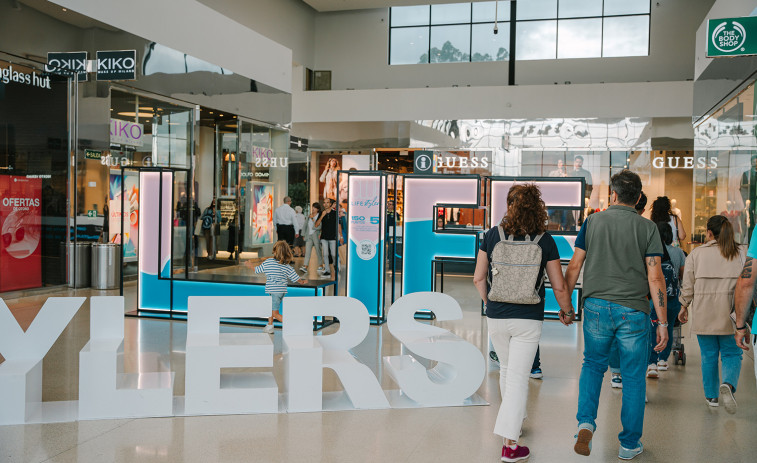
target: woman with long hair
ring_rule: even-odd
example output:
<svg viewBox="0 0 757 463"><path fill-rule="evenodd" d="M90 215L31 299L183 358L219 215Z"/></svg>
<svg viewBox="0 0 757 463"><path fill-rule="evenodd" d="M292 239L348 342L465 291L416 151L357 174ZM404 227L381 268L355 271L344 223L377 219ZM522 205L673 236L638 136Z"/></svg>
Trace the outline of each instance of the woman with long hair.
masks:
<svg viewBox="0 0 757 463"><path fill-rule="evenodd" d="M319 179L321 183L325 183L323 189L323 199L329 198L333 200L337 199L339 163L336 158L330 158L327 162L323 172Z"/></svg>
<svg viewBox="0 0 757 463"><path fill-rule="evenodd" d="M682 307L679 317L681 323L687 323L691 311L691 333L696 334L701 349L703 385L707 404L712 407L719 407L719 395L728 413L735 413L736 409L735 393L741 368L742 351L737 345L734 338L735 330L730 317L735 287L745 261L746 247L735 242L733 228L727 218L718 214L709 219L706 226L707 243L693 250L686 259L680 299ZM719 373L719 359L722 366L722 384Z"/></svg>
<svg viewBox="0 0 757 463"><path fill-rule="evenodd" d="M669 223L673 231L673 240L672 245L679 248L687 235L681 220L677 215L673 213L671 203L667 196L658 196L652 205L650 218L653 222L658 223L662 222Z"/></svg>
<svg viewBox="0 0 757 463"><path fill-rule="evenodd" d="M544 310L544 273L548 275L555 296L560 306L560 320L567 325L573 322L573 308L563 275L556 243L546 230L547 212L538 187L533 184L518 184L511 187L507 196L507 213L499 225L486 232L479 250L474 276L474 284L486 306L489 336L500 363L500 385L502 400L493 433L504 437L501 461L512 462L527 459L530 453L529 448L517 445L525 415L528 392L528 379L541 334ZM526 276L530 272L531 278L511 278L507 275ZM525 292L530 297L522 297Z"/></svg>

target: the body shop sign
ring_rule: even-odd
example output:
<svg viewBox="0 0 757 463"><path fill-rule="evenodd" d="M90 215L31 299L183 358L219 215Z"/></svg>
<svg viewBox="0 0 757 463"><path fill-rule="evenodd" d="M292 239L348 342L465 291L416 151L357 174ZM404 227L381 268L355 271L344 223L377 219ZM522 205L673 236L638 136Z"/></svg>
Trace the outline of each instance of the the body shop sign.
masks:
<svg viewBox="0 0 757 463"><path fill-rule="evenodd" d="M0 175L0 292L37 287L41 286L41 248L40 244L41 232L41 179Z"/></svg>
<svg viewBox="0 0 757 463"><path fill-rule="evenodd" d="M742 17L738 18L732 18L714 19L708 20L707 45L707 57L723 57L753 55L757 54L757 17Z"/></svg>
<svg viewBox="0 0 757 463"><path fill-rule="evenodd" d="M110 144L116 144L140 147L143 145L143 139L144 133L142 124L114 119L110 119Z"/></svg>

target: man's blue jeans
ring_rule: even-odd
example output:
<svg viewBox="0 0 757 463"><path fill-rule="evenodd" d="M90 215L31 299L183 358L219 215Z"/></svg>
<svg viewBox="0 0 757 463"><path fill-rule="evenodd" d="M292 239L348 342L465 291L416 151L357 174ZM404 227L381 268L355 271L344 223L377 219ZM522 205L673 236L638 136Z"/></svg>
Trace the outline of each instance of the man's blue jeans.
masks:
<svg viewBox="0 0 757 463"><path fill-rule="evenodd" d="M580 376L577 420L579 425L588 424L595 430L599 398L604 374L607 369L611 346L616 341L620 359L620 368L623 379L623 389L621 419L623 429L619 436L621 446L631 449L637 448L642 434L645 405L646 384L645 377L648 353L650 318L646 313L600 299L589 298L584 301L583 318L584 348L584 360Z"/></svg>
<svg viewBox="0 0 757 463"><path fill-rule="evenodd" d="M733 335L697 335L701 353L702 361L701 365L705 398L719 398L720 377L718 369L719 364L718 357L722 363L723 383L729 383L735 390L739 379L742 360L742 351L737 345Z"/></svg>

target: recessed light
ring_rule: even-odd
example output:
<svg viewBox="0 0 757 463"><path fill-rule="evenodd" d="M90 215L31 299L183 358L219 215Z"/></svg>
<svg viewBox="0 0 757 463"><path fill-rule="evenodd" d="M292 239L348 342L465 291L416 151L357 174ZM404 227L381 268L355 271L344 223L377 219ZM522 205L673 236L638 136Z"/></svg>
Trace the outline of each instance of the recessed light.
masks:
<svg viewBox="0 0 757 463"><path fill-rule="evenodd" d="M67 9L66 8L62 8L63 13L64 12L67 12Z"/></svg>

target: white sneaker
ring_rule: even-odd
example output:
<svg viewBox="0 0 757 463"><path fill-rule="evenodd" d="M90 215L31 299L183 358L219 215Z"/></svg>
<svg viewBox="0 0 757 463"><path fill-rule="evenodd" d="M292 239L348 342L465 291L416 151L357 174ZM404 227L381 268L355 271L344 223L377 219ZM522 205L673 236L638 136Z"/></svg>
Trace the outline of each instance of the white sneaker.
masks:
<svg viewBox="0 0 757 463"><path fill-rule="evenodd" d="M656 364L650 364L648 367L646 375L647 378L656 379L660 378L659 377L658 369Z"/></svg>
<svg viewBox="0 0 757 463"><path fill-rule="evenodd" d="M274 330L274 326L271 324L267 324L263 330L263 332L269 334L273 334Z"/></svg>
<svg viewBox="0 0 757 463"><path fill-rule="evenodd" d="M300 271L305 272L307 271L307 266L304 265L300 267Z"/></svg>
<svg viewBox="0 0 757 463"><path fill-rule="evenodd" d="M620 374L612 374L611 380L611 384L612 388L617 388L621 389L623 386L622 382L622 378Z"/></svg>
<svg viewBox="0 0 757 463"><path fill-rule="evenodd" d="M734 414L737 409L737 405L731 386L726 383L721 384L719 389L720 395L722 399L723 404L729 414Z"/></svg>
<svg viewBox="0 0 757 463"><path fill-rule="evenodd" d="M668 365L667 361L663 360L661 360L657 362L657 369L660 371L667 371L668 369Z"/></svg>

